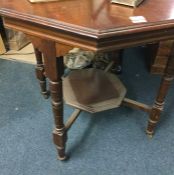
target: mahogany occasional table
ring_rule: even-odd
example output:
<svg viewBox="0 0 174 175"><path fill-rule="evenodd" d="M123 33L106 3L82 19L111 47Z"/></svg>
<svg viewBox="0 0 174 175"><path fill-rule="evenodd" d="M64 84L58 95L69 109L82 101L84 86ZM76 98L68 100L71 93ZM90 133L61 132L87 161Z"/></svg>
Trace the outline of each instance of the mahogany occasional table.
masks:
<svg viewBox="0 0 174 175"><path fill-rule="evenodd" d="M90 50L96 52L104 52L113 51L130 47L135 46L172 39L174 39L174 0L146 0L136 9L115 4L111 4L109 0L73 0L75 1L64 0L56 2L42 3L31 4L28 0L1 0L0 2L0 14L3 18L5 26L12 29L23 32L28 35L32 42L36 52L38 77L44 94L47 98L47 93L45 83L45 76L49 79L50 85L50 90L52 101L52 105L55 122L55 128L53 132L53 138L57 148L60 160L66 159L65 148L65 144L67 137L67 131L63 121L63 107L62 86L62 82L61 78L63 74L63 56L56 58L58 54L57 51L59 44L70 47L78 47L86 50ZM124 99L123 104L136 108L141 109L149 113L149 119L147 129L147 135L152 136L154 132L154 127L159 120L160 114L163 109L165 96L174 77L174 51L172 48L170 56L161 84L157 93L157 97L152 107L129 99ZM129 64L135 64L131 59Z"/></svg>

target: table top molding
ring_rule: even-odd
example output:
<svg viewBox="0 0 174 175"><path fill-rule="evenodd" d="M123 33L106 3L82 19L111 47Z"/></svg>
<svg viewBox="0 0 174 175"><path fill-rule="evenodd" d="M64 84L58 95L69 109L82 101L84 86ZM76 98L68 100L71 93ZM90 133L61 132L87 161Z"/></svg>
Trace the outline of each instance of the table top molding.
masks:
<svg viewBox="0 0 174 175"><path fill-rule="evenodd" d="M62 1L45 3L41 3L33 4L28 2L28 0L21 0L20 5L17 0L2 0L0 3L0 13L4 18L9 17L16 19L51 28L55 30L60 30L68 32L74 34L89 37L92 39L101 39L109 37L135 33L140 32L144 32L153 31L161 29L165 29L174 27L174 4L173 0L147 0L142 3L139 7L135 9L114 4L111 4L109 0L86 0L66 1ZM146 22L135 23L130 20L130 17L135 17L137 16L141 16L145 18Z"/></svg>
<svg viewBox="0 0 174 175"><path fill-rule="evenodd" d="M17 30L21 31L29 35L51 40L63 44L74 47L78 47L89 50L102 52L111 51L117 49L130 47L174 38L174 0L146 0L136 9L111 4L109 0L86 0L64 1L49 3L44 3L32 4L25 0L21 0L22 7L18 2L18 0L2 0L0 3L0 13L3 17L5 26ZM146 22L136 23L131 22L130 17L143 16L147 20ZM79 9L77 10L77 5Z"/></svg>
<svg viewBox="0 0 174 175"><path fill-rule="evenodd" d="M116 36L127 34L141 32L152 31L165 28L163 29L174 27L174 19L171 19L166 21L162 21L151 23L140 23L136 25L130 26L107 29L102 29L104 30L98 29L99 30L86 27L75 25L68 23L66 23L62 21L58 21L53 19L37 16L32 15L19 12L14 10L3 8L0 9L0 14L5 17L10 17L15 18L19 20L19 19L23 21L30 22L34 24L37 24L52 28L59 30L61 30L80 35L85 36L96 39L100 39L108 37Z"/></svg>

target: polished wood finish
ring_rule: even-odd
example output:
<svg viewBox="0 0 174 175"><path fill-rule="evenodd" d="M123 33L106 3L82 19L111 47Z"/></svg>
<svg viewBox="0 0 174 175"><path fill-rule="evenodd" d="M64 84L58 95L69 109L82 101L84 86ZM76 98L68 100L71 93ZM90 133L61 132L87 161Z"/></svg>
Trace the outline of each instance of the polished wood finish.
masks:
<svg viewBox="0 0 174 175"><path fill-rule="evenodd" d="M152 109L151 106L147 105L143 103L138 102L134 100L126 98L125 97L122 103L122 105L130 107L135 109L142 110L146 112L150 113Z"/></svg>
<svg viewBox="0 0 174 175"><path fill-rule="evenodd" d="M148 47L150 51L151 56L149 57L151 57L150 62L151 62L150 65L150 72L154 74L160 74L162 75L164 73L166 65L167 65L168 59L170 55L171 50L172 48L173 40L170 40L166 41L162 41L158 43L148 45Z"/></svg>
<svg viewBox="0 0 174 175"><path fill-rule="evenodd" d="M63 60L61 56L57 59L56 56L59 54L56 50L60 44L70 47L78 47L97 52L107 52L144 44L157 42L174 39L174 0L168 0L163 1L159 0L146 0L136 9L120 6L115 4L111 4L109 0L86 0L66 1L32 4L25 0L12 0L0 0L0 13L3 17L5 26L25 33L31 36L35 49L39 50L43 54L45 75L50 81L50 90L52 102L52 106L55 120L55 128L53 132L53 136L54 142L57 148L60 160L64 160L66 158L65 149L65 145L67 138L67 133L64 125L63 116L63 101L62 88ZM150 112L150 117L147 129L147 134L152 135L154 131L155 124L159 121L159 117L161 112L166 94L174 74L174 55L172 51L165 71L157 97L156 101ZM133 16L143 16L145 20L144 22L138 21L138 23L133 22L130 17ZM129 64L134 64L131 59Z"/></svg>
<svg viewBox="0 0 174 175"><path fill-rule="evenodd" d="M45 3L32 4L25 0L21 0L22 7L17 0L3 0L0 2L1 10L1 15L5 16L4 20L7 26L31 35L51 40L68 45L75 45L79 47L96 51L104 51L113 50L116 48L120 48L133 46L151 42L174 38L173 35L174 30L173 27L174 23L173 10L173 0L162 1L160 0L147 0L138 8L134 9L120 6L115 4L111 4L109 0L87 0L65 1ZM147 20L147 22L139 23L133 23L130 19L131 16L144 16ZM126 38L127 42L124 42ZM38 32L38 27L40 28Z"/></svg>
<svg viewBox="0 0 174 175"><path fill-rule="evenodd" d="M159 121L160 115L163 110L164 106L164 101L167 94L169 88L171 84L173 79L174 79L174 40L173 42L170 56L165 70L164 75L162 79L158 94L157 95L156 99L153 106L150 114L148 126L146 131L148 135L152 136L154 132L154 127L155 127L157 122Z"/></svg>
<svg viewBox="0 0 174 175"><path fill-rule="evenodd" d="M34 3L46 2L59 1L61 0L29 0L29 2Z"/></svg>
<svg viewBox="0 0 174 175"><path fill-rule="evenodd" d="M103 70L95 69L91 68L91 69L78 70L70 72L70 74L66 77L63 80L64 90L63 88L64 94L64 99L66 103L76 108L89 112L94 113L99 112L110 109L115 108L120 106L126 94L126 89L122 83L117 77L116 75L102 71Z"/></svg>
<svg viewBox="0 0 174 175"><path fill-rule="evenodd" d="M30 36L30 38L35 48L39 54L38 58L40 59L41 57L40 53L42 53L44 62L44 67L45 75L49 80L49 86L51 96L52 104L52 108L54 116L55 124L55 128L53 131L53 139L55 144L58 151L58 159L63 160L67 159L66 158L65 151L65 144L67 136L65 135L67 135L64 124L63 117L63 104L62 83L62 77L64 72L63 57L56 58L56 47L55 42L48 40L44 40ZM43 72L42 70L41 76L43 76Z"/></svg>
<svg viewBox="0 0 174 175"><path fill-rule="evenodd" d="M47 99L49 96L49 91L47 90L46 83L46 78L44 74L45 74L44 64L43 62L42 53L37 49L39 48L35 48L34 46L34 48L36 59L37 64L35 69L36 71L36 76L39 81L40 86L41 90L41 92L44 98Z"/></svg>

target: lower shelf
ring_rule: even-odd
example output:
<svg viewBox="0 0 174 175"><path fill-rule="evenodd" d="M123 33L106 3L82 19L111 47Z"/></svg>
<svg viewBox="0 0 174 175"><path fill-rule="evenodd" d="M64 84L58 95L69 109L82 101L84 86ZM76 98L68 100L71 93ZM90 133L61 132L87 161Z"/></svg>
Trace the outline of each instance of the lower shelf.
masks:
<svg viewBox="0 0 174 175"><path fill-rule="evenodd" d="M94 113L114 108L119 107L126 94L126 89L125 87L116 75L102 71L103 70L96 69L90 68L92 69L85 69L72 71L68 76L63 79L63 83L64 99L67 104L79 109L89 112Z"/></svg>

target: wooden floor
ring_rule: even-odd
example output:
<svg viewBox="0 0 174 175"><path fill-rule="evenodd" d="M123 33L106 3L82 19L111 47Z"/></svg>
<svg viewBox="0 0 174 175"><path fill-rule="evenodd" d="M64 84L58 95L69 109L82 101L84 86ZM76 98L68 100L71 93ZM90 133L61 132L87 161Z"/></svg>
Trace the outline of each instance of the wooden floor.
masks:
<svg viewBox="0 0 174 175"><path fill-rule="evenodd" d="M0 56L1 59L5 59L9 60L22 62L31 64L35 64L35 57L33 48L32 44L30 44L26 46L25 47L18 51L15 51L11 50Z"/></svg>

